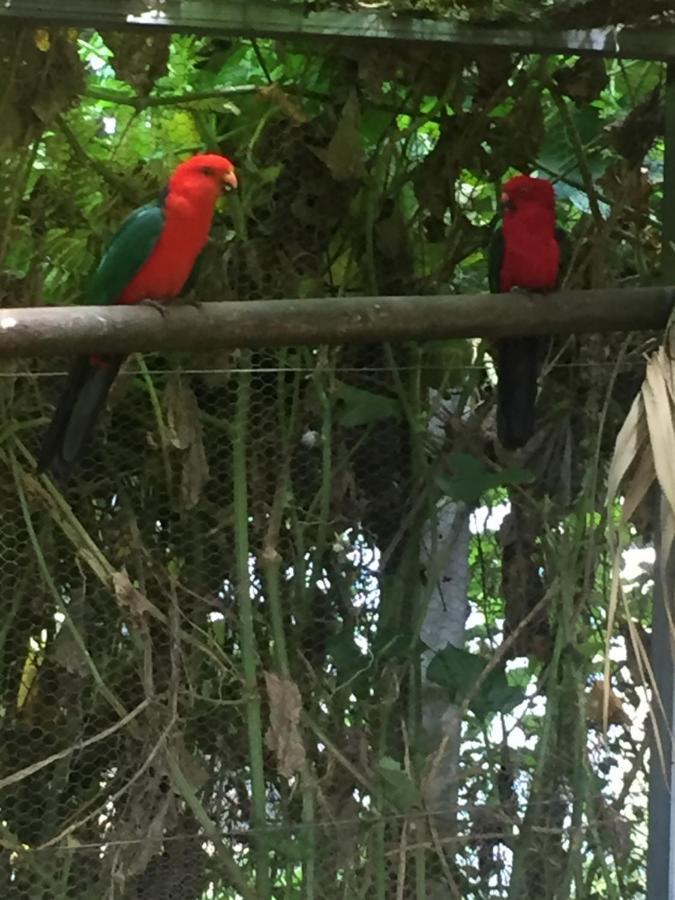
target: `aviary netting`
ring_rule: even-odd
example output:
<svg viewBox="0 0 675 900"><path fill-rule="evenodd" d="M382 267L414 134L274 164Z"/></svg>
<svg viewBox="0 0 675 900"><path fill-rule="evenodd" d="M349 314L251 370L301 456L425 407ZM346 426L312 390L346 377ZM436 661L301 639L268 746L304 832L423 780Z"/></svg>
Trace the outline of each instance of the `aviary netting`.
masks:
<svg viewBox="0 0 675 900"><path fill-rule="evenodd" d="M135 357L120 378L91 452L76 481L60 486L35 475L33 457L66 363L40 359L5 362L0 377L0 590L4 606L0 634L0 883L7 898L452 897L638 897L644 895L644 742L621 703L639 723L646 703L624 617L618 622L609 737L598 737L609 567L605 554L602 493L612 443L641 380L646 335L552 340L543 373L537 437L517 459L502 456L494 443L494 377L488 344L476 341ZM663 133L663 65L479 51L261 41L16 27L0 30L2 144L0 245L2 306L73 302L103 244L128 211L158 190L172 163L198 148L220 149L237 161L242 191L219 215L195 293L206 300L468 292L485 290L484 248L497 215L498 184L513 170L537 170L557 183L559 213L575 242L567 284L589 288L653 282L659 274ZM649 623L645 572L626 586L638 630ZM432 613L448 611L435 633Z"/></svg>

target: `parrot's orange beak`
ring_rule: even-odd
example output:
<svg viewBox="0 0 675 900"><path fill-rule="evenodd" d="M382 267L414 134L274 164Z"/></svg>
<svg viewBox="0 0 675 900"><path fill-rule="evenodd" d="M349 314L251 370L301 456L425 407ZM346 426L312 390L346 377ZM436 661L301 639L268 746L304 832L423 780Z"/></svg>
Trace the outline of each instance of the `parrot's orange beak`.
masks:
<svg viewBox="0 0 675 900"><path fill-rule="evenodd" d="M500 199L503 206L507 209L512 208L513 204L511 199L508 193L502 191Z"/></svg>
<svg viewBox="0 0 675 900"><path fill-rule="evenodd" d="M238 181L234 171L230 171L222 175L222 190L226 192L229 191L236 190L238 186Z"/></svg>

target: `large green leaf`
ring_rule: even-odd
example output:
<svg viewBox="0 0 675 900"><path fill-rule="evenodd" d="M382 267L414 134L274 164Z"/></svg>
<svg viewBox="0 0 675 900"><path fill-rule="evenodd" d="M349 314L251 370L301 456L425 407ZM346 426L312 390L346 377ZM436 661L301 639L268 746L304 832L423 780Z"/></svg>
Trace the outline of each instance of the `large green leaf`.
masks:
<svg viewBox="0 0 675 900"><path fill-rule="evenodd" d="M478 689L474 693L474 687L489 662L486 658L463 649L450 645L435 654L427 670L428 680L446 689L450 702L459 704L472 694L469 707L480 719L497 712L507 712L515 707L525 696L521 688L509 684L503 667L498 666L488 674Z"/></svg>
<svg viewBox="0 0 675 900"><path fill-rule="evenodd" d="M489 490L506 485L528 483L533 480L533 474L527 470L515 467L511 467L495 471L487 468L481 460L468 454L452 453L447 456L445 471L438 474L435 480L436 485L444 494L452 499L470 504L476 503L482 494Z"/></svg>
<svg viewBox="0 0 675 900"><path fill-rule="evenodd" d="M370 667L370 658L361 651L355 642L352 628L345 627L337 634L330 637L326 643L326 651L337 669L337 676L338 688L349 684L349 691L360 697L368 686L367 672Z"/></svg>
<svg viewBox="0 0 675 900"><path fill-rule="evenodd" d="M402 409L397 399L354 387L343 383L339 383L336 390L337 401L336 406L336 422L345 427L355 427L389 419L402 419Z"/></svg>
<svg viewBox="0 0 675 900"><path fill-rule="evenodd" d="M402 812L406 812L412 807L420 803L420 793L417 786L402 768L400 763L391 757L385 756L379 759L377 765L377 771L382 783L384 795L394 806Z"/></svg>

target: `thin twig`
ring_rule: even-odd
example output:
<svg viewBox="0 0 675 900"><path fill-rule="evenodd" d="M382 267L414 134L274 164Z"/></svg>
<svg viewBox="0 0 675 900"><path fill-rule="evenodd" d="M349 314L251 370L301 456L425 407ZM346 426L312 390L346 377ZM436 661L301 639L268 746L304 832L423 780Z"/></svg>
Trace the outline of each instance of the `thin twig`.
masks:
<svg viewBox="0 0 675 900"><path fill-rule="evenodd" d="M98 101L104 101L131 107L138 112L150 108L183 105L196 102L214 100L255 93L260 90L259 85L236 85L205 91L188 92L181 94L144 96L134 95L119 91L104 88L90 87L83 92L83 96Z"/></svg>
<svg viewBox="0 0 675 900"><path fill-rule="evenodd" d="M141 713L150 703L150 699L146 698L117 722L87 739L79 741L67 748L0 779L0 790L21 781L56 762L97 743L107 738L124 727Z"/></svg>
<svg viewBox="0 0 675 900"><path fill-rule="evenodd" d="M257 41L254 37L251 41L254 51L256 57L266 79L268 84L272 84L273 80L259 46Z"/></svg>
<svg viewBox="0 0 675 900"><path fill-rule="evenodd" d="M507 652L519 637L522 632L550 601L555 591L558 587L558 582L555 580L541 598L516 627L504 640L482 671L463 701L459 710L460 719L464 718L472 700L491 673L499 664ZM435 779L438 767L445 754L449 741L455 739L454 733L445 735L437 749L430 767L423 781L423 794L427 785Z"/></svg>
<svg viewBox="0 0 675 900"><path fill-rule="evenodd" d="M566 101L558 89L553 85L549 85L549 93L558 109L567 129L572 144L577 156L577 161L593 218L600 226L604 221L601 213L593 176L588 162L582 141L575 123L570 114Z"/></svg>
<svg viewBox="0 0 675 900"><path fill-rule="evenodd" d="M68 826L57 835L35 848L35 850L44 850L59 844L68 836L108 809L121 797L126 794L133 785L148 769L159 752L165 744L167 738L175 724L175 720L172 718L160 735L149 754L135 773L120 789L109 796L94 810L81 819Z"/></svg>
<svg viewBox="0 0 675 900"><path fill-rule="evenodd" d="M130 203L135 205L139 199L134 192L130 190L126 181L113 173L99 160L87 153L73 130L64 116L59 115L56 120L63 135L78 160L90 166L113 190L116 194L121 196Z"/></svg>
<svg viewBox="0 0 675 900"><path fill-rule="evenodd" d="M230 851L223 842L223 833L209 817L194 791L192 786L182 771L173 753L169 752L166 757L172 781L177 791L183 798L207 836L212 841L216 854L222 861L231 879L233 884L246 900L256 900L257 895L249 885L240 866L236 862Z"/></svg>

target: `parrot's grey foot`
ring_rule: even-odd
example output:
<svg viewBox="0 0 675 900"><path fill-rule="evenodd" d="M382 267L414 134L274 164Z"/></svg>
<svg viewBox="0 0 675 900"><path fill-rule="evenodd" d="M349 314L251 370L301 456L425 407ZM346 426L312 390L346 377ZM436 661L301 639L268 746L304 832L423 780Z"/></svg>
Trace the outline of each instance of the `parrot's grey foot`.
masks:
<svg viewBox="0 0 675 900"><path fill-rule="evenodd" d="M140 302L140 305L150 307L158 311L164 319L168 314L168 310L166 306L162 303L156 300L147 298Z"/></svg>
<svg viewBox="0 0 675 900"><path fill-rule="evenodd" d="M533 292L526 288L518 286L513 286L509 292L523 295L528 296L532 296Z"/></svg>

